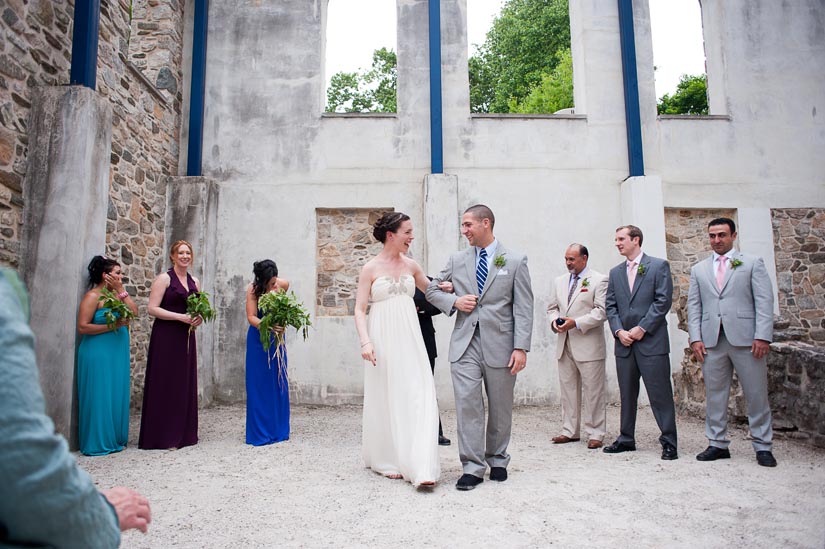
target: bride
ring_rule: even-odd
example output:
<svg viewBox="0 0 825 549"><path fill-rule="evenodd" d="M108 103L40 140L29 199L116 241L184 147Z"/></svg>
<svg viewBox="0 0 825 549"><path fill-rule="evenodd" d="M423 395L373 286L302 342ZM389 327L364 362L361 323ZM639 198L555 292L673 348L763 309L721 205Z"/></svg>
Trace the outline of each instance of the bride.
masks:
<svg viewBox="0 0 825 549"><path fill-rule="evenodd" d="M379 254L364 265L360 273L354 314L365 366L362 446L366 466L389 478L404 479L416 486L433 486L441 473L438 458L438 413L434 383L413 300L416 285L423 292L430 283L419 265L407 256L413 237L413 227L408 215L398 212L388 212L374 224L373 236L385 246ZM367 320L368 301L371 307Z"/></svg>

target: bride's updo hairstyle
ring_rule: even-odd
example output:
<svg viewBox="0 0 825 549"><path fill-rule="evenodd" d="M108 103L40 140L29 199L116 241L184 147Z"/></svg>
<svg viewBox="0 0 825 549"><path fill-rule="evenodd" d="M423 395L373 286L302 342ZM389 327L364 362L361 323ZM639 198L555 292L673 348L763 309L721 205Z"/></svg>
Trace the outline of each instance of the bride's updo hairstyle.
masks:
<svg viewBox="0 0 825 549"><path fill-rule="evenodd" d="M384 243L386 239L386 234L389 232L396 233L403 222L409 220L409 216L401 212L386 212L373 226L373 235L379 242Z"/></svg>
<svg viewBox="0 0 825 549"><path fill-rule="evenodd" d="M278 269L276 263L269 259L253 262L253 272L254 276L253 287L256 298L260 298L267 290L267 286L270 280L278 275Z"/></svg>

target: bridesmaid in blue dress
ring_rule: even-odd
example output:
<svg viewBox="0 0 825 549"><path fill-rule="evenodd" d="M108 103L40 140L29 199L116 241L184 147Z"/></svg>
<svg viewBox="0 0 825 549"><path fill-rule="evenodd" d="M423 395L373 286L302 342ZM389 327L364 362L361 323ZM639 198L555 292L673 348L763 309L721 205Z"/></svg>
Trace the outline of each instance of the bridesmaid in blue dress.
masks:
<svg viewBox="0 0 825 549"><path fill-rule="evenodd" d="M117 261L96 255L88 265L89 287L80 304L77 323L78 331L82 336L77 355L77 373L79 420L78 430L80 450L84 455L96 456L121 451L127 445L128 435L130 398L130 341L127 320L120 320L112 330L106 324L104 314L107 310L99 301L103 287L111 290L137 315L137 306L123 287L121 269Z"/></svg>
<svg viewBox="0 0 825 549"><path fill-rule="evenodd" d="M274 334L270 335L271 343L268 358L261 342L258 327L260 323L261 312L258 308L258 300L266 292L288 291L289 281L277 278L278 270L273 260L263 260L253 263L254 281L248 286L246 294L246 308L247 318L250 325L247 333L246 356L246 381L247 403L246 426L246 443L256 446L271 444L289 439L289 422L290 414L286 348L283 344L280 349L281 363L277 362L275 339ZM278 327L279 333L283 333L283 327Z"/></svg>

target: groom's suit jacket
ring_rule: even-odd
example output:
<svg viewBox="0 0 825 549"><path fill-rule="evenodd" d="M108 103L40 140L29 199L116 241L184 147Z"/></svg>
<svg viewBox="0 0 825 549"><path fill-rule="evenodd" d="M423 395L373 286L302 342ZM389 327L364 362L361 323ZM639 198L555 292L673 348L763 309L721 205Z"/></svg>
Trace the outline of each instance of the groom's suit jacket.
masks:
<svg viewBox="0 0 825 549"><path fill-rule="evenodd" d="M476 276L475 248L471 247L452 255L443 271L433 279L426 293L427 300L448 315L457 313L448 356L450 362L457 362L465 352L478 326L483 354L489 367L506 367L514 349L530 350L533 320L533 296L526 256L508 249L499 241L496 248L495 257L490 259L487 278L476 307L471 313L465 313L453 308L458 296L469 294L478 295ZM440 281L451 281L455 290L452 294L441 291L438 287ZM494 265L497 257L504 257L505 264L501 267Z"/></svg>
<svg viewBox="0 0 825 549"><path fill-rule="evenodd" d="M742 261L735 269L728 265L722 289L717 288L714 254L692 267L688 300L688 325L690 342L702 341L708 349L717 346L721 324L724 328L725 336L732 346L750 347L755 339L772 341L773 331L773 289L767 270L762 259L756 256L747 255L737 251L731 255L731 260Z"/></svg>
<svg viewBox="0 0 825 549"><path fill-rule="evenodd" d="M612 268L609 274L608 290L606 297L606 312L611 331L615 340L615 355L619 357L629 357L632 349L621 344L616 334L618 330L629 330L638 325L645 330L645 336L639 341L634 342L632 347L645 356L669 354L669 337L667 327L666 316L671 307L673 287L668 261L644 254L641 261L644 273L636 275L633 291L629 289L626 260Z"/></svg>
<svg viewBox="0 0 825 549"><path fill-rule="evenodd" d="M570 274L561 275L554 280L548 308L551 324L561 317L573 318L578 326L559 335L556 347L556 359L561 358L566 343L574 360L584 362L606 359L606 347L603 326L606 318L605 303L608 281L606 276L589 268L584 278L578 281L569 303L568 299ZM584 280L588 282L587 286L583 286Z"/></svg>

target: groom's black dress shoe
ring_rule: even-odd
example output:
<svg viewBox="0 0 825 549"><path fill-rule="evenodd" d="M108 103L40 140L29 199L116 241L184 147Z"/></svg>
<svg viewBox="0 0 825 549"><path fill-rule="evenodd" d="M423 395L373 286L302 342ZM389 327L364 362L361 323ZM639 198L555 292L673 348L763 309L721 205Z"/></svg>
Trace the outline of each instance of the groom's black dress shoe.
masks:
<svg viewBox="0 0 825 549"><path fill-rule="evenodd" d="M461 491L468 491L473 489L479 484L483 482L483 478L477 477L471 474L464 473L461 478L457 481L456 488Z"/></svg>
<svg viewBox="0 0 825 549"><path fill-rule="evenodd" d="M451 441L447 438L442 435L439 435L438 440L438 445L443 446L447 446L451 445Z"/></svg>
<svg viewBox="0 0 825 549"><path fill-rule="evenodd" d="M676 447L670 444L664 444L662 448L662 452L661 457L662 460L673 460L678 459L678 455Z"/></svg>
<svg viewBox="0 0 825 549"><path fill-rule="evenodd" d="M489 477L491 481L495 481L502 482L507 480L508 474L506 468L502 467L491 467L490 473Z"/></svg>
<svg viewBox="0 0 825 549"><path fill-rule="evenodd" d="M720 459L730 459L730 454L729 449L710 446L702 452L697 455L696 458L699 461L714 461Z"/></svg>
<svg viewBox="0 0 825 549"><path fill-rule="evenodd" d="M756 451L756 460L760 466L771 467L777 467L777 462L773 455L772 455L771 451Z"/></svg>
<svg viewBox="0 0 825 549"><path fill-rule="evenodd" d="M603 453L619 453L636 450L635 444L624 443L617 440L612 444L603 448Z"/></svg>

